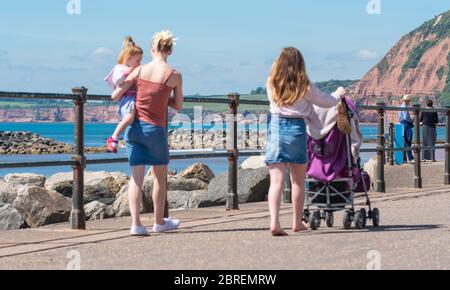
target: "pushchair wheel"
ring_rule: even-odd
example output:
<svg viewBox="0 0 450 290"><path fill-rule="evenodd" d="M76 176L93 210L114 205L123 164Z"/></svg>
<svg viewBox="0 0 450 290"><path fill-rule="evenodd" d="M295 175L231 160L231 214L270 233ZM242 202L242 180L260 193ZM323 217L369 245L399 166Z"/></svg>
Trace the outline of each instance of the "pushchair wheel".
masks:
<svg viewBox="0 0 450 290"><path fill-rule="evenodd" d="M365 208L361 208L360 211L361 215L363 219L363 228L366 227L367 221L367 213Z"/></svg>
<svg viewBox="0 0 450 290"><path fill-rule="evenodd" d="M334 216L333 212L331 212L327 211L326 213L325 211L325 217L326 223L328 227L333 227L334 221Z"/></svg>
<svg viewBox="0 0 450 290"><path fill-rule="evenodd" d="M317 230L320 226L321 220L320 216L320 212L321 211L318 210L314 211L310 214L309 219L310 228L313 230Z"/></svg>
<svg viewBox="0 0 450 290"><path fill-rule="evenodd" d="M351 213L349 211L345 211L343 217L343 225L344 229L350 229L351 227L352 220L351 217Z"/></svg>
<svg viewBox="0 0 450 290"><path fill-rule="evenodd" d="M378 227L380 223L380 215L379 210L378 208L374 208L372 214L372 222L374 227Z"/></svg>
<svg viewBox="0 0 450 290"><path fill-rule="evenodd" d="M355 227L358 229L362 229L364 226L364 215L363 215L364 213L360 211L357 211L354 218L355 220Z"/></svg>

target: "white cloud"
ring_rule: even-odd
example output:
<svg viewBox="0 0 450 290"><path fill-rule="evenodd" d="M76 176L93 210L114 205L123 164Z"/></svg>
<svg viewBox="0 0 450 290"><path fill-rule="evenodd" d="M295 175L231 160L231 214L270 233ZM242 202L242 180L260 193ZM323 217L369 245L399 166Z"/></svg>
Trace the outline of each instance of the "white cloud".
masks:
<svg viewBox="0 0 450 290"><path fill-rule="evenodd" d="M114 51L111 49L103 47L98 47L89 53L88 58L89 56L89 59L95 62L102 63L109 61L114 58Z"/></svg>
<svg viewBox="0 0 450 290"><path fill-rule="evenodd" d="M357 59L360 60L367 61L374 60L378 58L378 54L376 51L372 51L368 49L360 49L356 54Z"/></svg>

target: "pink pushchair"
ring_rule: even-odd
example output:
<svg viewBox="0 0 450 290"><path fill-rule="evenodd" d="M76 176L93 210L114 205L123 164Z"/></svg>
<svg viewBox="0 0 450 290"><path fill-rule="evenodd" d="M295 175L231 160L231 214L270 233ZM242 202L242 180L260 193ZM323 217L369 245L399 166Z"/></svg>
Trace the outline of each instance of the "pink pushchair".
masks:
<svg viewBox="0 0 450 290"><path fill-rule="evenodd" d="M358 157L356 161L352 151L351 134L345 134L340 131L336 123L332 128L323 138L316 140L309 136L308 141L308 152L309 162L306 183L306 194L305 207L303 219L308 222L312 230L317 230L324 219L328 227L332 227L334 223L334 212L344 210L343 223L343 227L347 229L351 228L352 221L357 229L365 228L367 219L372 220L373 226L377 227L379 224L379 210L376 208L372 209L368 193L371 184L369 175L361 168L358 148ZM359 123L356 105L348 98L344 98L342 101L347 116L353 130L357 131L361 137L360 145L362 142L362 135L359 130ZM355 211L354 198L356 193L365 194L367 211L365 207Z"/></svg>

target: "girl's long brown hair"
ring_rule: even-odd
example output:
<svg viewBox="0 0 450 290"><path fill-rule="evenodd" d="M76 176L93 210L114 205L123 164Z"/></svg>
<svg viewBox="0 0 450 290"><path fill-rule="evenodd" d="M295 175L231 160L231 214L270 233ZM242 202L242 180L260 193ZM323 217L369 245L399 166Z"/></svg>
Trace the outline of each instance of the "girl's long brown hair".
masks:
<svg viewBox="0 0 450 290"><path fill-rule="evenodd" d="M274 63L272 69L269 79L269 84L272 89L272 99L278 106L289 105L293 105L298 100L303 98L310 90L310 81L307 75L305 62L301 53L297 48L291 47L283 48L280 54Z"/></svg>

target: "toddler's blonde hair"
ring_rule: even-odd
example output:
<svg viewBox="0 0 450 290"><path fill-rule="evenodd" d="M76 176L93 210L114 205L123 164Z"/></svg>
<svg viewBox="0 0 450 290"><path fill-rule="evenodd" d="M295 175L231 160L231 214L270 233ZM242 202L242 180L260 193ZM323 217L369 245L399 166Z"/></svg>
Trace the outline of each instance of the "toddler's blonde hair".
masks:
<svg viewBox="0 0 450 290"><path fill-rule="evenodd" d="M121 51L117 60L118 64L126 64L131 57L137 54L143 54L143 52L142 48L137 45L136 44L131 36L127 36L124 41L123 43L123 47Z"/></svg>

